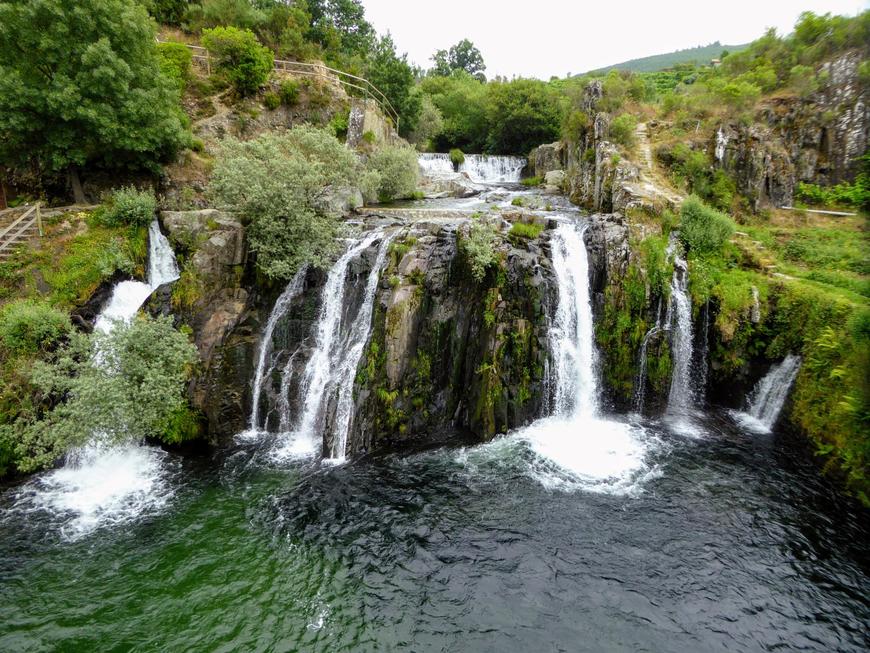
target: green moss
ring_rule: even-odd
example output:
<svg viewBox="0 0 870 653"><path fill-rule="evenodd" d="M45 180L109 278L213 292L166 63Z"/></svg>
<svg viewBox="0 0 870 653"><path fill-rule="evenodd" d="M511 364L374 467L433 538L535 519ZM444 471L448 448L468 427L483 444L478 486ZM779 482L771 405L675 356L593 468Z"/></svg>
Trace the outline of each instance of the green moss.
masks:
<svg viewBox="0 0 870 653"><path fill-rule="evenodd" d="M508 238L515 244L516 244L523 240L534 239L540 236L544 228L542 225L531 223L516 222L512 226L508 234Z"/></svg>

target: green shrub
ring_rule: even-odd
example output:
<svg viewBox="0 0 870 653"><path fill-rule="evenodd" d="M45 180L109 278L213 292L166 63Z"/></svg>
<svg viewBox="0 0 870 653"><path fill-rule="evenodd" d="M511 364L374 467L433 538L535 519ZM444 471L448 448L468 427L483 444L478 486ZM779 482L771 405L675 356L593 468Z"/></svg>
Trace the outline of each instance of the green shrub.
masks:
<svg viewBox="0 0 870 653"><path fill-rule="evenodd" d="M15 355L24 354L32 354L51 346L69 334L71 327L69 315L45 303L28 300L19 300L4 306L0 312L0 341L5 349Z"/></svg>
<svg viewBox="0 0 870 653"><path fill-rule="evenodd" d="M339 113L334 116L330 122L329 126L334 135L341 141L345 141L347 136L349 126L348 121L348 113Z"/></svg>
<svg viewBox="0 0 870 653"><path fill-rule="evenodd" d="M690 251L700 255L718 252L733 233L734 229L733 221L729 217L706 205L697 196L691 195L682 204L680 212L680 238Z"/></svg>
<svg viewBox="0 0 870 653"><path fill-rule="evenodd" d="M540 176L536 176L532 177L529 177L521 180L521 184L525 186L532 187L541 185L544 181L544 178Z"/></svg>
<svg viewBox="0 0 870 653"><path fill-rule="evenodd" d="M138 440L147 437L178 437L181 426L178 422L180 412L186 409L185 389L198 356L196 347L173 326L171 316L156 318L141 317L128 324L118 324L108 335L96 330L92 335L76 334L48 361L38 361L33 365L30 381L42 396L64 397L64 401L41 413L41 420L33 413L0 428L14 438L17 456L16 465L21 472L32 471L50 464L70 449L81 445L96 433L107 442ZM99 351L103 364L93 365L94 351Z"/></svg>
<svg viewBox="0 0 870 653"><path fill-rule="evenodd" d="M834 186L826 187L799 181L795 194L795 199L812 206L843 206L859 208L864 207L870 207L870 179L860 174L854 183L843 182Z"/></svg>
<svg viewBox="0 0 870 653"><path fill-rule="evenodd" d="M512 226L509 232L508 236L512 241L516 242L520 239L535 239L541 234L544 228L542 225L531 223L527 223L516 222Z"/></svg>
<svg viewBox="0 0 870 653"><path fill-rule="evenodd" d="M511 205L513 206L522 207L525 205L525 200L521 197L514 197L511 201Z"/></svg>
<svg viewBox="0 0 870 653"><path fill-rule="evenodd" d="M229 81L240 96L250 95L256 92L266 81L273 67L273 55L271 51L260 44L252 31L233 27L216 27L203 31L202 43L216 59L216 70Z"/></svg>
<svg viewBox="0 0 870 653"><path fill-rule="evenodd" d="M370 130L366 130L362 135L362 141L368 145L374 145L377 139L375 133Z"/></svg>
<svg viewBox="0 0 870 653"><path fill-rule="evenodd" d="M274 110L281 106L281 101L280 97L277 93L269 91L265 93L263 99L263 103L266 108L270 110Z"/></svg>
<svg viewBox="0 0 870 653"><path fill-rule="evenodd" d="M363 171L356 155L325 130L303 124L281 134L266 134L245 143L228 138L223 144L221 154L216 160L208 193L217 206L236 211L249 226L248 234L251 250L256 254L257 268L270 279L289 280L302 264L327 265L338 247L337 238L341 225L334 207L323 201L328 189L343 189L352 187L360 181Z"/></svg>
<svg viewBox="0 0 870 653"><path fill-rule="evenodd" d="M146 226L153 220L157 205L156 199L151 189L139 190L131 186L112 191L107 204L98 214L98 219L102 224L112 227L121 225Z"/></svg>
<svg viewBox="0 0 870 653"><path fill-rule="evenodd" d="M162 72L176 83L179 88L184 88L190 76L190 71L192 59L192 54L189 48L182 43L166 42L168 43L157 43L158 49L159 61Z"/></svg>
<svg viewBox="0 0 870 653"><path fill-rule="evenodd" d="M394 199L411 197L415 191L417 186L419 170L417 154L413 148L397 146L384 146L377 150L369 156L366 166L367 170L378 174L377 195L379 201L386 202Z"/></svg>
<svg viewBox="0 0 870 653"><path fill-rule="evenodd" d="M465 161L465 156L462 150L456 148L452 148L449 153L449 157L455 169L458 169Z"/></svg>
<svg viewBox="0 0 870 653"><path fill-rule="evenodd" d="M464 254L473 279L480 284L486 276L488 269L498 261L496 246L498 239L498 234L495 228L479 217L473 217L469 226L468 233L460 241L460 246Z"/></svg>
<svg viewBox="0 0 870 653"><path fill-rule="evenodd" d="M285 79L280 82L278 94L279 94L281 103L289 107L295 106L298 102L300 93L299 84L295 81L291 79Z"/></svg>
<svg viewBox="0 0 870 653"><path fill-rule="evenodd" d="M202 153L205 149L205 145L203 140L198 138L192 138L191 140L190 149L196 152Z"/></svg>
<svg viewBox="0 0 870 653"><path fill-rule="evenodd" d="M611 140L630 149L634 147L636 138L635 133L637 122L636 118L632 114L624 113L613 119L608 128L608 133Z"/></svg>

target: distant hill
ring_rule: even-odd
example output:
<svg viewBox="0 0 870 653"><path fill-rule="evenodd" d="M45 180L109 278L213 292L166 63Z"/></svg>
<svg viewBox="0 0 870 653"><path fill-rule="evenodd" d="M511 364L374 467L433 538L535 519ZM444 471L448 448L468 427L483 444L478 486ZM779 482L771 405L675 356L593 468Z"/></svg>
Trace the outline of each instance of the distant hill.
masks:
<svg viewBox="0 0 870 653"><path fill-rule="evenodd" d="M638 72L654 72L664 70L682 63L706 63L715 58L719 58L724 49L731 53L746 49L749 44L737 45L723 45L717 41L708 45L685 49L672 52L634 59L601 68L589 73L601 73L614 69Z"/></svg>

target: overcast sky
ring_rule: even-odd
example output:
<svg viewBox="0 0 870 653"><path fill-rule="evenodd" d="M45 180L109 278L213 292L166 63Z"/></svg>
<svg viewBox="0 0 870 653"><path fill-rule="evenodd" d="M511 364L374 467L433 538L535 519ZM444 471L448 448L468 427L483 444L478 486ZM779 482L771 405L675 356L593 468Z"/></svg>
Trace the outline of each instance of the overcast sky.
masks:
<svg viewBox="0 0 870 653"><path fill-rule="evenodd" d="M804 10L852 15L870 6L870 0L653 0L521 0L363 0L367 17L381 34L391 31L400 53L407 52L411 61L425 68L431 67L430 57L438 49L446 49L463 38L470 38L482 52L489 76L531 76L547 79L553 75L575 74L631 59L719 41L723 44L741 44L759 37L767 27L776 27L781 34L790 32L798 15Z"/></svg>

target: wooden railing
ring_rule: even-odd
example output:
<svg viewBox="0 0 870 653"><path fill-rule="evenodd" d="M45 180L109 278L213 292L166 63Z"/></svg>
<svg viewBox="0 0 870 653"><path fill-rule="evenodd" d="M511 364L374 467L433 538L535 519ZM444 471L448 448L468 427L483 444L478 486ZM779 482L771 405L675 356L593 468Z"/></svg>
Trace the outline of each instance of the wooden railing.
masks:
<svg viewBox="0 0 870 653"><path fill-rule="evenodd" d="M35 223L40 238L44 235L40 203L36 202L35 204L26 210L9 224L0 231L0 258L7 256L11 251L14 245L20 243L25 235L32 229ZM7 211L12 211L12 209L7 209Z"/></svg>
<svg viewBox="0 0 870 653"><path fill-rule="evenodd" d="M399 115L385 95L367 79L339 70L327 66L321 63L313 63L283 60L275 59L273 69L277 72L306 76L317 77L329 81L336 80L346 88L362 93L363 97L373 99L387 118L392 121L397 132L399 128ZM185 44L192 52L193 61L203 66L210 75L212 58L206 48L189 44Z"/></svg>

